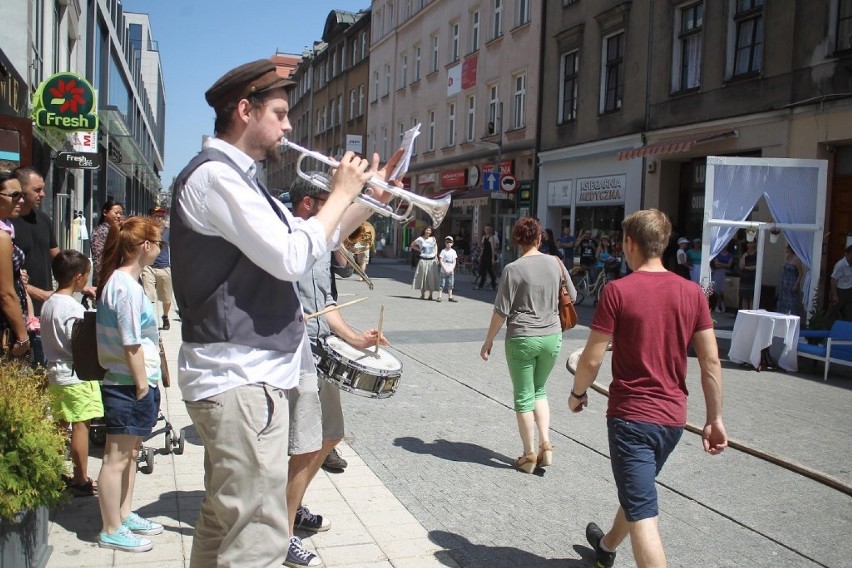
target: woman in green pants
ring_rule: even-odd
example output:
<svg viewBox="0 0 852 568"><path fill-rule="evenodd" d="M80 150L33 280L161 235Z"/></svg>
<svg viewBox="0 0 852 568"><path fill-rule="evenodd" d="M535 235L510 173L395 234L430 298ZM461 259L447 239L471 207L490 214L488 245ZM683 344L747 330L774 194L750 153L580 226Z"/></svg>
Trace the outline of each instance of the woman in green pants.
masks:
<svg viewBox="0 0 852 568"><path fill-rule="evenodd" d="M527 473L532 473L536 466L546 466L552 463L552 445L549 438L550 413L545 385L559 355L562 342L562 332L558 312L558 292L561 280L564 275L572 300L576 297L576 291L561 262L538 251L542 230L536 218L527 216L518 220L513 230L513 240L523 253L517 260L507 265L502 274L487 336L480 353L482 359L488 361L495 337L505 322L507 326L505 345L506 358L514 392L514 405L524 453L513 463L516 468ZM538 453L535 447L535 432L537 428L539 438Z"/></svg>

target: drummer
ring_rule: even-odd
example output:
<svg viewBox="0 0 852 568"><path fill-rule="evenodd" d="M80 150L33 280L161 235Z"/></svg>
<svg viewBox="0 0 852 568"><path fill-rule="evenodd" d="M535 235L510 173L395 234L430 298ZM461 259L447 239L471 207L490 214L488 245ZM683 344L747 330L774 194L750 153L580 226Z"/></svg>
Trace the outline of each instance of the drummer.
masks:
<svg viewBox="0 0 852 568"><path fill-rule="evenodd" d="M327 531L331 523L323 516L310 513L301 503L308 485L317 473L330 451L343 439L344 423L339 389L325 380L319 380L314 368L301 374L299 386L290 392L290 452L287 499L291 535L296 535L293 529L311 532ZM333 292L332 255L337 266L345 265L341 254L331 253L315 263L311 271L298 281L298 292L305 313L312 313L337 304L337 300ZM319 341L333 334L354 347L363 348L375 346L379 335L378 329L369 329L359 334L346 323L340 311L332 311L324 315L306 320L307 332L315 354L319 348ZM329 193L298 177L289 190L293 215L306 220L317 214L328 197ZM322 561L313 552L304 548L297 536L291 540L286 566L320 566ZM382 334L380 345L389 345ZM328 177L321 173L313 173L319 176Z"/></svg>

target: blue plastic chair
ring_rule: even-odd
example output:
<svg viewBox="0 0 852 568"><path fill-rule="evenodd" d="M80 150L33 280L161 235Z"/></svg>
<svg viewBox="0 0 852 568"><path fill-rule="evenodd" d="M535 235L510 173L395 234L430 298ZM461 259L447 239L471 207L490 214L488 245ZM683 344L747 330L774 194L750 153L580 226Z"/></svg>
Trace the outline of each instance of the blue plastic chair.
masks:
<svg viewBox="0 0 852 568"><path fill-rule="evenodd" d="M852 366L852 321L837 320L832 326L830 330L805 330L800 332L800 341L797 345L797 356L824 362L824 380L827 380L830 363ZM810 338L825 339L824 343L812 344L805 341Z"/></svg>

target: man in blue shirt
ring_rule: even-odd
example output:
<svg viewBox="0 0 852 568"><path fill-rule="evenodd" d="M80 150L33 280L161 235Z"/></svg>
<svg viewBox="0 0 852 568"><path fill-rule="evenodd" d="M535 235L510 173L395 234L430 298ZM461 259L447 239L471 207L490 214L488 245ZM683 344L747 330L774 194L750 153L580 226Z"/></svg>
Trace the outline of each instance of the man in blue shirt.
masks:
<svg viewBox="0 0 852 568"><path fill-rule="evenodd" d="M170 264L169 235L169 228L167 222L167 209L158 205L151 210L151 216L162 226L162 241L161 251L152 265L145 267L142 273L142 282L146 295L155 306L158 299L163 305L162 325L161 329L166 330L170 329L169 313L172 301L172 280Z"/></svg>

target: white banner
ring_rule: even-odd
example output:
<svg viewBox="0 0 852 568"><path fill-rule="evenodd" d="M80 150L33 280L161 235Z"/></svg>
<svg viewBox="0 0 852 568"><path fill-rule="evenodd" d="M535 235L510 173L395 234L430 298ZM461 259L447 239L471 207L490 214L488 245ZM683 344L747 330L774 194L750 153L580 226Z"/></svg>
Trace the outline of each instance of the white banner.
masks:
<svg viewBox="0 0 852 568"><path fill-rule="evenodd" d="M573 180L560 180L550 182L548 186L548 206L571 207L572 205L573 193Z"/></svg>
<svg viewBox="0 0 852 568"><path fill-rule="evenodd" d="M447 97L461 92L462 82L462 66L460 64L448 69L447 92Z"/></svg>
<svg viewBox="0 0 852 568"><path fill-rule="evenodd" d="M358 154L363 154L363 135L358 135L346 134L346 151L352 151Z"/></svg>
<svg viewBox="0 0 852 568"><path fill-rule="evenodd" d="M98 152L98 131L93 131L89 132L81 131L79 132L73 132L68 134L68 138L72 146L74 152Z"/></svg>

